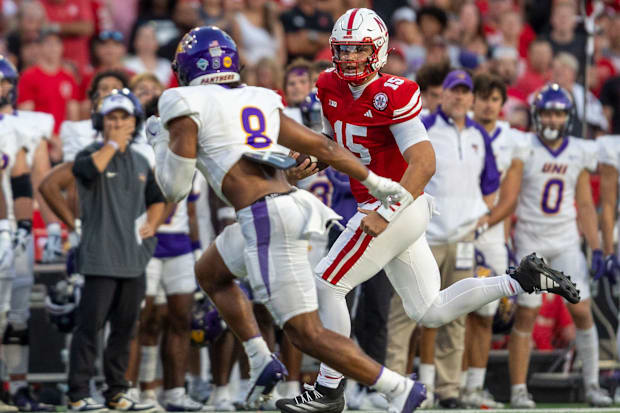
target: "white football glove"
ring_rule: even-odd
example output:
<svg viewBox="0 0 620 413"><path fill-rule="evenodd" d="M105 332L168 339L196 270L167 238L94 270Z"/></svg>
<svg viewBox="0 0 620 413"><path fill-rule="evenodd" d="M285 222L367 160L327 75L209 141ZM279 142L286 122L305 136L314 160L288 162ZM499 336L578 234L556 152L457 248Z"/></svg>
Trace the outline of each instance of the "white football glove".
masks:
<svg viewBox="0 0 620 413"><path fill-rule="evenodd" d="M42 263L49 263L60 262L64 260L63 253L63 247L61 235L61 229L60 224L56 223L51 223L47 225L47 240L44 247L42 259Z"/></svg>
<svg viewBox="0 0 620 413"><path fill-rule="evenodd" d="M170 138L168 130L164 128L164 127L159 117L152 115L147 120L145 125L146 137L149 144L156 150L163 145L168 146Z"/></svg>
<svg viewBox="0 0 620 413"><path fill-rule="evenodd" d="M0 273L3 273L9 270L13 264L13 260L14 256L11 234L8 228L4 228L0 228ZM6 221L7 227L8 227L8 223L7 219L2 221Z"/></svg>
<svg viewBox="0 0 620 413"><path fill-rule="evenodd" d="M369 171L368 177L363 181L361 183L368 188L370 194L382 203L385 208L389 208L390 205L397 203L401 204L400 208L403 208L412 202L413 202L413 196L403 187L399 183L395 182L388 178L378 176L371 171Z"/></svg>

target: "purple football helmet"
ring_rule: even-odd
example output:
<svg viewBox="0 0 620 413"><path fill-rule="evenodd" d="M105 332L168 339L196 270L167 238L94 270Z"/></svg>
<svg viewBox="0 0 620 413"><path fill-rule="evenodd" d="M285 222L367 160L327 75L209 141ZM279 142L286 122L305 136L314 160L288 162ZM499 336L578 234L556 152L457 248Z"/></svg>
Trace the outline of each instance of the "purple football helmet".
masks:
<svg viewBox="0 0 620 413"><path fill-rule="evenodd" d="M0 55L0 80L7 80L12 83L12 87L6 96L0 97L0 106L10 105L14 107L16 103L17 97L17 85L19 76L17 71L11 62L4 56Z"/></svg>
<svg viewBox="0 0 620 413"><path fill-rule="evenodd" d="M313 90L299 105L302 115L303 124L317 132L321 132L322 130L321 105L317 97L317 93Z"/></svg>
<svg viewBox="0 0 620 413"><path fill-rule="evenodd" d="M191 329L191 343L198 346L204 346L216 340L226 328L226 325L220 316L217 310L209 298L200 293L201 297L194 302L194 307L192 312Z"/></svg>
<svg viewBox="0 0 620 413"><path fill-rule="evenodd" d="M176 74L179 84L183 86L203 84L212 84L231 83L240 81L240 67L237 47L233 39L224 31L214 26L196 27L188 32L180 41L176 51L172 67Z"/></svg>
<svg viewBox="0 0 620 413"><path fill-rule="evenodd" d="M574 108L573 101L571 94L556 83L549 83L536 93L531 109L533 122L536 133L542 138L548 140L553 140L561 138L566 134L571 123ZM565 111L568 115L564 124L560 130L554 130L542 124L539 113L543 110L558 110Z"/></svg>

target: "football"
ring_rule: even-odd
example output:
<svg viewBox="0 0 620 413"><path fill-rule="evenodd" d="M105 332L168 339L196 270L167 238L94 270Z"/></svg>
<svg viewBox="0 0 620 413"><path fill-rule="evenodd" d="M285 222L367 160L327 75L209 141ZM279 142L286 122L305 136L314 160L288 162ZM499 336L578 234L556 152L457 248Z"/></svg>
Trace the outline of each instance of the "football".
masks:
<svg viewBox="0 0 620 413"><path fill-rule="evenodd" d="M313 162L317 163L318 170L321 171L327 168L329 165L326 163L318 161L316 157L304 154L300 154L296 160L296 165L298 166L304 162L305 160L309 158L311 162Z"/></svg>

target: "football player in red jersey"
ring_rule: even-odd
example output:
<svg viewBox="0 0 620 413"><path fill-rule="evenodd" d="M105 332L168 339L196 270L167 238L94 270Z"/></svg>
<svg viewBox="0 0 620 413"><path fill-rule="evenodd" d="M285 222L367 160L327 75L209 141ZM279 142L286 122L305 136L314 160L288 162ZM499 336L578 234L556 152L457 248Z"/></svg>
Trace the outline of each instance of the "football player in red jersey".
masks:
<svg viewBox="0 0 620 413"><path fill-rule="evenodd" d="M325 327L349 337L351 326L345 296L349 291L383 269L402 300L408 316L430 327L437 327L498 298L540 288L548 268L541 268L542 275L526 276L527 261L513 274L490 278L471 278L463 280L440 292L440 272L425 237L425 230L433 212L433 199L422 191L435 171L435 154L424 127L418 116L422 106L418 85L411 80L379 72L386 62L388 53L388 33L386 25L376 13L368 8L350 9L335 23L330 40L334 66L321 74L316 82L323 112L323 132L359 157L362 163L377 174L399 181L416 199L408 205L385 207L370 195L360 182L350 178L352 191L358 203L358 213L351 218L346 228L326 256L316 267L320 317ZM333 413L343 397L342 374L322 363L316 385L293 399L281 399L276 404L283 412L294 413L305 407L312 412ZM319 399L311 397L316 391L323 396ZM549 288L559 287L554 282Z"/></svg>

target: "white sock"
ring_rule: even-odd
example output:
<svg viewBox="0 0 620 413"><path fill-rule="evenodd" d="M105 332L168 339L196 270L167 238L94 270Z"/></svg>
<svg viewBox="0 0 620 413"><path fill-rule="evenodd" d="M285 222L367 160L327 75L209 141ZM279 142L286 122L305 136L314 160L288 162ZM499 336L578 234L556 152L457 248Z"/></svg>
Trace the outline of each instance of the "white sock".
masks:
<svg viewBox="0 0 620 413"><path fill-rule="evenodd" d="M146 390L142 390L141 393L141 399L143 400L147 400L151 401L152 400L157 401L157 397L156 393L154 389L150 389Z"/></svg>
<svg viewBox="0 0 620 413"><path fill-rule="evenodd" d="M164 399L169 402L177 400L181 398L185 395L185 388L183 387L177 387L170 389L164 390Z"/></svg>
<svg viewBox="0 0 620 413"><path fill-rule="evenodd" d="M461 371L461 378L459 387L462 392L466 387L467 385L467 377L468 379L467 371Z"/></svg>
<svg viewBox="0 0 620 413"><path fill-rule="evenodd" d="M387 396L388 400L390 400L402 393L406 388L407 379L404 377L392 371L385 367L382 367L381 371L375 383L371 387Z"/></svg>
<svg viewBox="0 0 620 413"><path fill-rule="evenodd" d="M221 386L216 386L213 391L212 397L214 401L226 400L230 399L229 393L229 389L228 385L225 385Z"/></svg>
<svg viewBox="0 0 620 413"><path fill-rule="evenodd" d="M139 382L144 383L150 383L156 380L157 367L158 351L158 346L141 346L141 355L139 369Z"/></svg>
<svg viewBox="0 0 620 413"><path fill-rule="evenodd" d="M525 383L521 383L523 384L519 384L513 385L511 387L511 395L515 395L517 393L521 390L527 392L527 388Z"/></svg>
<svg viewBox="0 0 620 413"><path fill-rule="evenodd" d="M19 389L26 387L27 387L27 381L25 380L11 380L9 383L9 390L11 395L15 395Z"/></svg>
<svg viewBox="0 0 620 413"><path fill-rule="evenodd" d="M599 359L598 336L597 331L595 326L593 326L586 330L576 329L576 350L582 362L583 378L584 384L587 388L590 386L599 384Z"/></svg>
<svg viewBox="0 0 620 413"><path fill-rule="evenodd" d="M278 393L284 398L288 398L293 397L299 394L300 390L300 383L297 381L284 381L278 384Z"/></svg>
<svg viewBox="0 0 620 413"><path fill-rule="evenodd" d="M250 369L254 369L259 368L262 361L265 357L269 357L271 353L265 341L262 336L258 336L250 339L242 343L246 354L248 357Z"/></svg>
<svg viewBox="0 0 620 413"><path fill-rule="evenodd" d="M4 356L8 374L11 375L22 375L27 374L28 370L29 352L29 346L17 344L6 344L4 347Z"/></svg>
<svg viewBox="0 0 620 413"><path fill-rule="evenodd" d="M467 390L469 391L477 389L482 389L483 387L485 377L486 373L486 368L478 368L470 367L467 372Z"/></svg>
<svg viewBox="0 0 620 413"><path fill-rule="evenodd" d="M341 373L329 367L323 363L321 363L320 368L319 374L317 377L317 383L321 385L329 388L336 389L340 383L343 377Z"/></svg>
<svg viewBox="0 0 620 413"><path fill-rule="evenodd" d="M241 391L241 392L246 393L249 388L250 380L241 378L239 381L239 385L238 386Z"/></svg>
<svg viewBox="0 0 620 413"><path fill-rule="evenodd" d="M419 367L419 381L423 383L428 387L434 388L435 378L435 368L434 364L427 364L421 363Z"/></svg>

